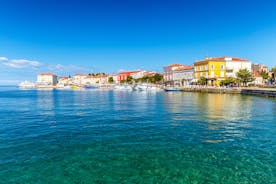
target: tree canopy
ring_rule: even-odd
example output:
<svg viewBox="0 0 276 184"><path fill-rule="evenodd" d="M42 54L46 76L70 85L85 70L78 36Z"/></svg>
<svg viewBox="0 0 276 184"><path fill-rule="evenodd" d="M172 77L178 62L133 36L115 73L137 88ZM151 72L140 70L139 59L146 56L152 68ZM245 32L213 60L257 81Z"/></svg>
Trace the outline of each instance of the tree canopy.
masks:
<svg viewBox="0 0 276 184"><path fill-rule="evenodd" d="M237 71L237 77L238 81L242 83L243 85L247 85L247 83L252 82L255 80L252 76L251 72L247 69L240 69L238 73Z"/></svg>
<svg viewBox="0 0 276 184"><path fill-rule="evenodd" d="M114 81L113 77L109 77L108 80L109 83L114 83Z"/></svg>
<svg viewBox="0 0 276 184"><path fill-rule="evenodd" d="M200 85L207 85L208 79L204 77L200 77L200 78L198 82Z"/></svg>

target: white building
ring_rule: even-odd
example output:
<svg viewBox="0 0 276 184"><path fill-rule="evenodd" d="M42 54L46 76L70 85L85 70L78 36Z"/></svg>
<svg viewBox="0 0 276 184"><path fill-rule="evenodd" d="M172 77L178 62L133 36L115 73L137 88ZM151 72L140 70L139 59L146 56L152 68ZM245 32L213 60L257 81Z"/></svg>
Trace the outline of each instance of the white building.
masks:
<svg viewBox="0 0 276 184"><path fill-rule="evenodd" d="M63 77L59 77L58 82L60 84L64 85L68 85L72 84L72 79L68 76L61 76Z"/></svg>
<svg viewBox="0 0 276 184"><path fill-rule="evenodd" d="M167 81L172 81L173 79L173 71L179 68L179 67L183 67L185 65L179 64L171 64L171 65L163 67L164 73L164 80Z"/></svg>
<svg viewBox="0 0 276 184"><path fill-rule="evenodd" d="M39 74L37 77L37 85L40 86L54 86L56 85L58 81L57 80L57 76L55 74L49 73L41 73L43 74Z"/></svg>
<svg viewBox="0 0 276 184"><path fill-rule="evenodd" d="M174 82L174 84L186 85L190 85L192 81L194 78L194 67L192 66L182 66L174 70L172 75L172 79Z"/></svg>
<svg viewBox="0 0 276 184"><path fill-rule="evenodd" d="M134 79L138 79L143 77L145 72L147 71L140 70L136 70L138 71L133 71L130 76Z"/></svg>
<svg viewBox="0 0 276 184"><path fill-rule="evenodd" d="M89 75L87 76L83 79L81 79L81 84L86 85L92 85L103 84L107 84L108 82L108 75L104 75L90 76Z"/></svg>
<svg viewBox="0 0 276 184"><path fill-rule="evenodd" d="M79 74L75 74L72 79L73 84L78 85L85 85L86 81L85 80L87 76L87 75L81 73Z"/></svg>
<svg viewBox="0 0 276 184"><path fill-rule="evenodd" d="M113 82L114 84L118 84L119 83L118 79L118 75L116 74L112 74L108 76L113 78Z"/></svg>
<svg viewBox="0 0 276 184"><path fill-rule="evenodd" d="M238 70L245 69L246 69L251 72L251 62L247 60L238 58L225 57L226 67L226 77L230 77L237 78L236 73L240 71Z"/></svg>

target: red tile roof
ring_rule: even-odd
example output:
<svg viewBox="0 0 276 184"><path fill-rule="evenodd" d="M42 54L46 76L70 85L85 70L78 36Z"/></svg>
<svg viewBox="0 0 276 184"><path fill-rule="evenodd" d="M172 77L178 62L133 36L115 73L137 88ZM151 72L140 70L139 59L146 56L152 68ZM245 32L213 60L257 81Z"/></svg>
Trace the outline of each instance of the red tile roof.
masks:
<svg viewBox="0 0 276 184"><path fill-rule="evenodd" d="M85 74L79 73L77 74L73 75L75 76L87 76Z"/></svg>
<svg viewBox="0 0 276 184"><path fill-rule="evenodd" d="M141 70L135 70L133 71L128 71L120 72L119 75L125 75L123 74L128 75L136 73L141 72Z"/></svg>
<svg viewBox="0 0 276 184"><path fill-rule="evenodd" d="M176 71L189 70L194 68L194 66L181 66L176 69L174 70Z"/></svg>
<svg viewBox="0 0 276 184"><path fill-rule="evenodd" d="M230 60L228 61L244 62L248 62L248 60L240 58L231 57L225 56L221 57L207 58L205 60L195 61L197 62L212 61L226 61Z"/></svg>
<svg viewBox="0 0 276 184"><path fill-rule="evenodd" d="M45 76L45 75L52 76L57 76L55 74L51 73L42 73L38 75Z"/></svg>
<svg viewBox="0 0 276 184"><path fill-rule="evenodd" d="M168 66L172 67L179 66L184 66L181 64L171 64Z"/></svg>

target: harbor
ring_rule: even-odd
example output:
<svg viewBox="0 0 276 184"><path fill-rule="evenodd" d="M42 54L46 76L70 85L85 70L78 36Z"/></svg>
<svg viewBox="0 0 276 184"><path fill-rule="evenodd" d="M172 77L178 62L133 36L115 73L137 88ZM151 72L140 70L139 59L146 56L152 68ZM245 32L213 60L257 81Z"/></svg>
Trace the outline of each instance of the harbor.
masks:
<svg viewBox="0 0 276 184"><path fill-rule="evenodd" d="M161 183L165 181L169 183L185 183L201 181L213 183L237 183L241 182L256 183L272 183L276 180L275 175L276 152L275 125L275 100L256 96L190 92L151 92L119 90L21 90L14 88L0 88L0 133L1 137L0 146L0 176L2 183L34 183L38 181L42 183L60 182L79 183L120 183L126 181L133 183L141 183L149 181L156 183Z"/></svg>

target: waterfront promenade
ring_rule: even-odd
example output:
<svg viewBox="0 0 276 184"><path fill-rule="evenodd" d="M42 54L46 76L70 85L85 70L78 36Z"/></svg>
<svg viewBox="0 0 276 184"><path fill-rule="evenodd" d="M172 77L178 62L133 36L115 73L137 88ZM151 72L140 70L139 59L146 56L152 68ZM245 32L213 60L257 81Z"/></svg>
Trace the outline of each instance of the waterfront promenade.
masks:
<svg viewBox="0 0 276 184"><path fill-rule="evenodd" d="M221 87L201 86L190 86L188 87L180 87L181 91L188 92L195 92L212 93L216 93L235 94L254 95L260 96L269 97L276 97L276 88L266 88L248 87L235 87L231 88Z"/></svg>

